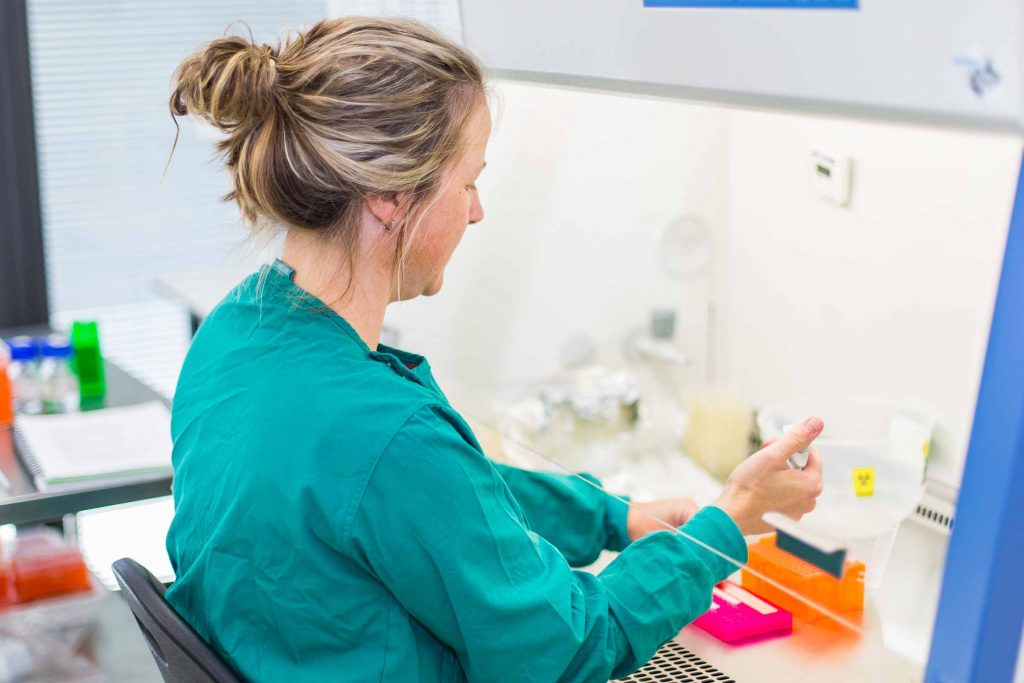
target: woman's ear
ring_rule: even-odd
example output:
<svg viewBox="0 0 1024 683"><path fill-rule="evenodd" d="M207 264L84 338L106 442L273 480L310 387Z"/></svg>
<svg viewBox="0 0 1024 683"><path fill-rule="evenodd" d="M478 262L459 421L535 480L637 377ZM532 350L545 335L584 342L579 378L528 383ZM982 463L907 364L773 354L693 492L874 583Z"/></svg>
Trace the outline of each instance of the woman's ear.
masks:
<svg viewBox="0 0 1024 683"><path fill-rule="evenodd" d="M400 217L400 203L398 195L368 195L366 198L366 205L367 209L381 224L384 230L388 232L394 229Z"/></svg>

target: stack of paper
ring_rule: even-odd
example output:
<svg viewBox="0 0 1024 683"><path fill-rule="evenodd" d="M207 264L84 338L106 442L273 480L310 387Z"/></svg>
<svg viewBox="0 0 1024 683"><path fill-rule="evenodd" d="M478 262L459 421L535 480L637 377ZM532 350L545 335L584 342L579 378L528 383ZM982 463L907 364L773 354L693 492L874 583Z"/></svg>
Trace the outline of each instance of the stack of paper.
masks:
<svg viewBox="0 0 1024 683"><path fill-rule="evenodd" d="M20 416L15 420L14 435L18 453L40 491L98 485L107 482L148 478L158 474L171 472L170 413L162 403L156 401L132 406L57 415Z"/></svg>

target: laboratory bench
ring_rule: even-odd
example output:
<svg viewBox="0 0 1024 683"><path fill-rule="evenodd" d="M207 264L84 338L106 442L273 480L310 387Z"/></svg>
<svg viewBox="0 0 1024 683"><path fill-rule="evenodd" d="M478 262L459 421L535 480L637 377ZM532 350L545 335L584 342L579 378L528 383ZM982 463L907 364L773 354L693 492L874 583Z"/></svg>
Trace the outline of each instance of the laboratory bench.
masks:
<svg viewBox="0 0 1024 683"><path fill-rule="evenodd" d="M10 483L8 488L0 486L0 524L24 524L59 521L65 515L105 506L154 498L170 495L171 477L169 472L114 483L110 482L50 492L39 491L17 453L12 430L0 430L0 470ZM126 406L156 400L167 403L166 399L107 359L105 363L107 393L105 403L106 407ZM46 328L0 329L0 337L5 338L21 334L46 334Z"/></svg>
<svg viewBox="0 0 1024 683"><path fill-rule="evenodd" d="M808 624L794 618L792 636L731 647L692 625L684 629L675 641L738 682L779 683L799 680L841 682L884 681L888 683L918 682L923 679L938 600L948 540L943 534L911 519L902 522L879 589L866 591L864 616L858 622L864 634L858 635L824 621Z"/></svg>
<svg viewBox="0 0 1024 683"><path fill-rule="evenodd" d="M923 680L937 607L950 531L913 515L901 523L879 587L865 590L865 611L852 620L864 631L859 635L824 620L810 624L794 618L792 635L739 645L728 645L693 625L687 627L672 641L691 653L691 661L704 662L723 676L691 679L743 683L790 683L803 680L835 683L873 681L890 683L917 682ZM633 472L628 480L605 479L606 486L612 491L617 483L636 500L670 496L690 496L702 505L712 503L722 489L719 483L681 453L674 452L640 465L642 472ZM587 570L597 573L614 558L615 553L606 553ZM738 573L731 579L740 584ZM649 680L638 676L632 680Z"/></svg>

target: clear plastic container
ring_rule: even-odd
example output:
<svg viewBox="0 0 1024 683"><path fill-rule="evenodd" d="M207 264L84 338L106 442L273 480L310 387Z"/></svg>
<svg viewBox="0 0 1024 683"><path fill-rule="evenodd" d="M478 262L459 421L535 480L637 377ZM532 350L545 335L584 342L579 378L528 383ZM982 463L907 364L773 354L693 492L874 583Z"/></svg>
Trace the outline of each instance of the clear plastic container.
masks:
<svg viewBox="0 0 1024 683"><path fill-rule="evenodd" d="M11 558L11 565L14 591L17 602L22 603L55 596L92 590L90 575L79 550L66 544L55 534L46 529L19 533Z"/></svg>
<svg viewBox="0 0 1024 683"><path fill-rule="evenodd" d="M8 366L8 375L10 379L13 396L14 410L15 414L37 414L43 411L43 406L39 376L39 346L34 338L26 336L20 336L7 339L7 345L10 351L10 362Z"/></svg>
<svg viewBox="0 0 1024 683"><path fill-rule="evenodd" d="M801 519L801 525L812 531L843 541L852 556L867 562L867 585L873 588L879 585L900 523L915 510L923 493L926 462L935 425L934 415L924 407L904 402L867 398L792 401L769 406L759 412L757 422L764 439L779 439L787 428L812 415L822 417L826 427L815 443L822 456L824 490L815 511Z"/></svg>
<svg viewBox="0 0 1024 683"><path fill-rule="evenodd" d="M80 393L78 380L71 366L72 349L68 338L63 335L49 335L42 342L42 360L40 364L39 377L41 383L44 412L51 413L67 413L79 410L80 402Z"/></svg>

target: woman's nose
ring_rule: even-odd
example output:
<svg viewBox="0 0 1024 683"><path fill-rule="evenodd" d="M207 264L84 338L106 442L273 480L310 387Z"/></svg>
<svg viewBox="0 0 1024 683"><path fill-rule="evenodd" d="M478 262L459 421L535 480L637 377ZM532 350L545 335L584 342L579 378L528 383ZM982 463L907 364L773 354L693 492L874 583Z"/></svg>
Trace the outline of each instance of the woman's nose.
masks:
<svg viewBox="0 0 1024 683"><path fill-rule="evenodd" d="M484 211L478 195L474 193L473 201L470 208L469 221L470 224L476 224L482 221L484 217Z"/></svg>

